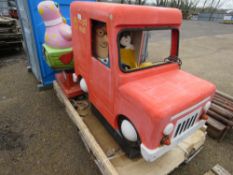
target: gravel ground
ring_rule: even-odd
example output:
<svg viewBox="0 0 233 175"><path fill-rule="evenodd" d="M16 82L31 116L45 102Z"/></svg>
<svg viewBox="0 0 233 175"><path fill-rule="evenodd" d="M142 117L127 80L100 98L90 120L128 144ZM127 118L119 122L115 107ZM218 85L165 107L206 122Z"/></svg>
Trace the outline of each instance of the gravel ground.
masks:
<svg viewBox="0 0 233 175"><path fill-rule="evenodd" d="M76 128L67 115L62 105L58 100L53 90L41 91L42 92L37 91L36 85L37 83L33 75L26 71L26 61L23 54L19 55L11 56L11 59L1 61L0 76L1 83L0 100L0 175L53 175L51 174L62 175L66 174L73 175L92 175L99 174L98 169L88 155Z"/></svg>
<svg viewBox="0 0 233 175"><path fill-rule="evenodd" d="M53 90L49 90L38 92L36 86L37 82L33 76L26 71L26 61L23 53L17 53L0 58L0 123L0 175L49 175L56 174L83 175L91 175L100 174L98 169L91 159L85 148L76 128L67 115L62 105L58 100ZM233 61L232 57L233 53L233 34L232 25L226 25L213 23L195 22L185 21L182 30L182 35L181 50L180 54L183 59L183 69L194 74L202 77L215 83L219 89L233 95L232 72ZM220 143L208 137L204 148L189 164L181 166L172 173L172 175L201 175L217 163L221 165L233 174L233 131L227 135L225 139Z"/></svg>

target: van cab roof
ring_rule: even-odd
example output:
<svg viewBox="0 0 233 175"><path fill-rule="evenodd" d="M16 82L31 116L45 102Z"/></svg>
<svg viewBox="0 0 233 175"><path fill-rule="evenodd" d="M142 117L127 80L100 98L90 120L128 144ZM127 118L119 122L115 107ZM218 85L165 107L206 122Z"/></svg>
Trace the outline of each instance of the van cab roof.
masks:
<svg viewBox="0 0 233 175"><path fill-rule="evenodd" d="M122 4L107 3L93 2L76 2L71 3L71 9L77 11L77 13L80 13L91 19L103 21L110 25L114 25L111 27L118 26L153 26L157 26L180 27L182 20L182 15L180 10L173 8L169 8L149 6L130 5Z"/></svg>

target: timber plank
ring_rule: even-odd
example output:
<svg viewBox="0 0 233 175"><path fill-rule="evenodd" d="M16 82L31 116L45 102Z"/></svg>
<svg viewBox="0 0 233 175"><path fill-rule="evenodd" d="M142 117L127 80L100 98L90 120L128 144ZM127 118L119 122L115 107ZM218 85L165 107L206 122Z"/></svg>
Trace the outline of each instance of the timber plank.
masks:
<svg viewBox="0 0 233 175"><path fill-rule="evenodd" d="M54 87L58 96L59 96L60 101L62 101L66 108L67 113L71 119L76 125L80 130L80 133L83 140L90 150L92 150L93 155L95 156L98 162L98 165L103 173L103 174L107 174L116 175L118 174L114 167L112 165L103 151L85 124L77 112L73 107L69 100L67 99L61 90L57 83L54 83Z"/></svg>
<svg viewBox="0 0 233 175"><path fill-rule="evenodd" d="M231 175L227 170L220 165L218 164L216 164L213 168L204 174L205 175Z"/></svg>

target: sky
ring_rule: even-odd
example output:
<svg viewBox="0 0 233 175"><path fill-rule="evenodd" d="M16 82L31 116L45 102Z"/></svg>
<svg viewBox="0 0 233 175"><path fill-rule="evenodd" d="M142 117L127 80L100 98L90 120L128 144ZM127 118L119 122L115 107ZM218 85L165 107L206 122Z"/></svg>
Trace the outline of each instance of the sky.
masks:
<svg viewBox="0 0 233 175"><path fill-rule="evenodd" d="M233 11L233 0L221 0L221 4L222 3L224 4L220 7L223 9L232 9ZM202 7L204 2L206 1L204 0L200 0L199 6L201 6ZM212 1L210 0L209 0L210 2ZM194 1L196 0L192 0ZM217 3L217 0L216 1Z"/></svg>
<svg viewBox="0 0 233 175"><path fill-rule="evenodd" d="M220 8L222 9L226 9L233 10L233 0L220 0L222 5ZM201 7L203 7L203 2L204 4L205 0L188 0L194 2L200 1L199 2L198 6ZM147 2L156 2L156 0L147 0ZM209 3L213 1L212 0L208 0ZM213 0L216 2L218 2L218 0ZM112 1L114 0L110 0Z"/></svg>

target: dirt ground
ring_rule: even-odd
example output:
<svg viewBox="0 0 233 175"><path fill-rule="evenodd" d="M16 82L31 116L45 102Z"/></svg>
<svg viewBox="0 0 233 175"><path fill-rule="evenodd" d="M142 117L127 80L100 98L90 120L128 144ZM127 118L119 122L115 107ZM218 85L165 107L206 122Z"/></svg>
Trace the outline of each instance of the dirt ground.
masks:
<svg viewBox="0 0 233 175"><path fill-rule="evenodd" d="M91 175L100 174L98 169L87 152L79 135L77 129L71 121L65 111L62 105L57 98L53 90L39 91L36 89L37 82L32 74L27 72L25 56L23 53L14 53L0 59L0 159L0 175L62 175L66 174L73 175ZM232 25L226 25L214 23L198 22L185 21L182 28L180 57L183 59L183 69L191 73L213 82L220 90L233 95L233 56L233 34ZM220 144L211 138L207 137L204 149L189 163L181 166L171 173L173 175L201 175L212 167L218 163L233 174L233 132L230 132Z"/></svg>

